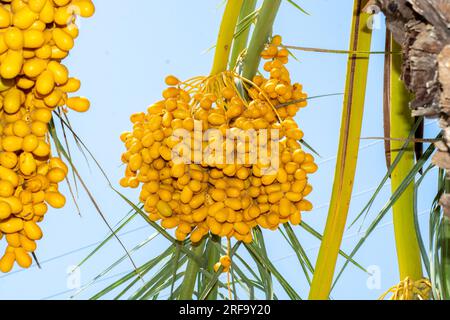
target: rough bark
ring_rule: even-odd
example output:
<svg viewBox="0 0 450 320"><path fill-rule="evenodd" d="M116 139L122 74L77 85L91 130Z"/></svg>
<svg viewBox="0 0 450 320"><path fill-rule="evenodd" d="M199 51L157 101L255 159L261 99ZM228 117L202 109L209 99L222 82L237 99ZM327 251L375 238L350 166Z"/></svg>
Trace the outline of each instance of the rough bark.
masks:
<svg viewBox="0 0 450 320"><path fill-rule="evenodd" d="M371 0L370 5L378 6L385 15L388 27L396 41L402 45L404 61L402 77L407 87L415 96L410 105L413 116L424 116L428 118L438 118L443 134L443 141L436 143L437 151L433 158L433 163L441 168L446 169L448 177L450 170L450 0ZM450 211L450 196L446 195L440 200L448 215Z"/></svg>
<svg viewBox="0 0 450 320"><path fill-rule="evenodd" d="M441 198L439 203L443 209L444 215L450 218L450 195L448 194L444 194Z"/></svg>
<svg viewBox="0 0 450 320"><path fill-rule="evenodd" d="M415 95L415 99L410 103L414 116L442 117L444 130L450 125L449 117L450 113L450 1L446 0L375 0L374 3L379 6L386 16L388 27L391 31L396 41L403 45L404 53L404 62L403 78L407 86Z"/></svg>

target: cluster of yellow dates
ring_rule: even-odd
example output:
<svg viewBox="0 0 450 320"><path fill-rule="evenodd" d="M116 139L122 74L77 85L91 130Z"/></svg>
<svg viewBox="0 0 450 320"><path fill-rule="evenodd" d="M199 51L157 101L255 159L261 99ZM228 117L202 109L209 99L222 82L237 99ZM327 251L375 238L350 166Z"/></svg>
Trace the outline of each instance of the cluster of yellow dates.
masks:
<svg viewBox="0 0 450 320"><path fill-rule="evenodd" d="M65 205L66 199L58 190L58 184L66 178L68 168L60 158L52 157L48 134L48 126L52 119L52 111L65 106L80 112L88 111L90 104L88 99L81 97L69 98L68 93L77 92L81 84L78 79L69 77L69 71L60 61L67 57L74 44L74 40L78 35L78 29L75 23L76 16L91 17L95 10L92 0L1 0L0 5L0 187L0 238L6 238L7 246L4 254L0 261L0 272L8 272L13 268L15 261L20 267L27 268L33 263L30 254L36 250L36 240L42 239L42 231L38 225L43 219L49 207L61 208Z"/></svg>
<svg viewBox="0 0 450 320"><path fill-rule="evenodd" d="M220 270L221 266L223 268L222 272L225 273L229 272L232 265L232 260L230 256L229 255L225 255L220 257L219 262L216 263L213 268L216 273Z"/></svg>
<svg viewBox="0 0 450 320"><path fill-rule="evenodd" d="M197 243L209 232L218 236L236 239L248 243L252 241L252 229L258 225L267 229L276 230L280 225L289 222L297 226L301 221L301 212L312 210L312 204L304 198L313 190L308 181L308 174L318 171L313 156L303 151L300 142L304 135L293 118L300 109L306 106L306 96L300 84L292 84L289 73L285 66L288 61L288 51L278 48L282 38L276 35L271 43L263 53L263 58L267 60L263 68L271 74L267 79L259 75L249 81L230 71L212 77L197 77L182 83L172 75L166 78L167 89L162 94L164 99L149 107L147 113L138 113L131 116L134 130L122 134L121 138L127 150L122 156L122 161L127 164L124 177L120 182L122 187L138 188L142 184L140 200L152 221L161 221L161 226L167 229L175 229L175 237L182 242L189 236L192 242ZM256 131L258 146L265 145L269 161L258 156L256 161L251 161L257 148L247 133ZM173 157L175 150L189 150L187 162L175 161ZM244 99L235 81L240 79L249 97ZM232 161L218 161L217 154L231 157ZM182 129L190 134L182 139L175 132ZM212 144L218 146L213 153L204 154ZM215 134L205 137L205 132L215 128ZM245 161L237 161L238 153ZM275 131L279 136L274 139ZM195 127L201 127L201 133Z"/></svg>

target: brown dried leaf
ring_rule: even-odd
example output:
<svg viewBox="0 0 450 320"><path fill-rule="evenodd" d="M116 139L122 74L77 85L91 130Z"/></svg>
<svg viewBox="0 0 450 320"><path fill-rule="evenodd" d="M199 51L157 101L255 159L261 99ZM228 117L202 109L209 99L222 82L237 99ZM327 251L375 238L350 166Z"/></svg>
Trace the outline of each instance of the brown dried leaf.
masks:
<svg viewBox="0 0 450 320"><path fill-rule="evenodd" d="M432 161L432 163L437 166L444 169L450 170L450 154L446 152L443 152L439 151L433 156Z"/></svg>
<svg viewBox="0 0 450 320"><path fill-rule="evenodd" d="M440 205L443 209L444 215L450 218L450 194L443 194L441 198L439 203Z"/></svg>

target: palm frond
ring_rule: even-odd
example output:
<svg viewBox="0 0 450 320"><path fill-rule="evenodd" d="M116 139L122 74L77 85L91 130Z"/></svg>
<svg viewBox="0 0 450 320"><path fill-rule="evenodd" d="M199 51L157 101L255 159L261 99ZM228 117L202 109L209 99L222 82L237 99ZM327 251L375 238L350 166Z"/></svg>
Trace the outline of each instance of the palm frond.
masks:
<svg viewBox="0 0 450 320"><path fill-rule="evenodd" d="M211 236L207 238L205 254L208 259L207 269L212 273L214 272L214 265L219 261L220 257L220 252L219 247L220 249L221 238L217 236ZM207 297L208 300L217 300L217 286L216 284ZM203 286L199 286L202 288L201 292L203 292L205 288L204 288L207 282L206 277L202 274L202 282Z"/></svg>
<svg viewBox="0 0 450 320"><path fill-rule="evenodd" d="M79 173L71 158L65 149L58 137L54 121L52 119L49 125L49 132L52 139L56 147L69 164L69 166L84 190L90 201L94 207L101 218L107 226L110 231L118 242L126 254L130 262L135 270L137 270L137 266L123 243L114 231L93 195L84 180ZM106 172L102 171L106 177L107 177ZM100 168L102 167L97 163Z"/></svg>
<svg viewBox="0 0 450 320"><path fill-rule="evenodd" d="M81 267L84 264L92 257L114 237L114 234L117 234L131 222L137 215L137 213L135 213L130 216L127 215L125 219L123 219L122 223L121 221L119 226L115 228L113 233L111 233L103 240L102 240L100 244L96 247L79 263L77 267Z"/></svg>
<svg viewBox="0 0 450 320"><path fill-rule="evenodd" d="M118 297L122 296L136 284L136 283L142 279L135 274L137 273L143 276L146 274L159 264L166 258L172 254L176 247L172 245L167 248L163 253L145 263L136 270L138 272L133 271L129 272L118 280L109 285L93 296L90 300L97 300L109 293L118 288L132 279L134 279L132 285L128 285L119 295Z"/></svg>
<svg viewBox="0 0 450 320"><path fill-rule="evenodd" d="M427 249L425 246L425 242L423 238L423 234L419 223L418 202L419 187L420 187L425 178L431 170L435 169L435 166L431 163L422 173L420 177L416 182L414 190L414 221L416 234L418 241L421 254L422 261L423 263L429 279L431 278L430 263Z"/></svg>
<svg viewBox="0 0 450 320"><path fill-rule="evenodd" d="M314 268L306 252L295 234L294 230L292 228L289 224L284 224L284 228L286 232L280 231L284 237L295 253L302 269L306 279L309 285L311 284L311 278L309 272L312 274L314 273Z"/></svg>
<svg viewBox="0 0 450 320"><path fill-rule="evenodd" d="M303 221L300 225L303 229L312 235L317 239L321 241L322 241L323 237L321 234L309 225ZM339 255L340 255L351 263L362 271L366 273L368 271L357 262L351 258L350 258L348 254L341 250L339 250Z"/></svg>
<svg viewBox="0 0 450 320"><path fill-rule="evenodd" d="M382 180L380 182L375 191L367 203L352 222L350 223L349 228L353 227L360 219L360 218L364 216L364 218L361 224L361 229L373 204L377 198L387 182L391 176L393 172L400 162L408 146L411 142L419 125L419 122L418 120L412 128L408 138L407 138L402 147L398 151L396 156L391 164ZM423 122L423 117L419 120Z"/></svg>
<svg viewBox="0 0 450 320"><path fill-rule="evenodd" d="M360 55L364 57L364 56L371 55L387 55L400 54L400 52L394 52L386 50L387 51L381 51L359 50L346 50L332 49L320 48L308 47L289 45L283 45L284 48L292 50L297 50L307 52L324 53L335 54L354 55L358 56Z"/></svg>
<svg viewBox="0 0 450 320"><path fill-rule="evenodd" d="M287 0L288 2L289 3L295 7L295 8L299 10L303 13L307 15L311 15L308 12L299 5L293 0Z"/></svg>
<svg viewBox="0 0 450 320"><path fill-rule="evenodd" d="M266 300L273 300L274 293L273 288L273 284L272 275L270 271L262 264L257 260L255 260L262 280L263 280L265 290ZM260 228L255 228L253 232L254 241L253 242L258 251L263 258L264 259L269 260L266 248L265 243L264 237Z"/></svg>
<svg viewBox="0 0 450 320"><path fill-rule="evenodd" d="M250 244L245 244L245 247L248 251L254 260L258 262L264 269L275 277L282 287L288 296L293 300L302 300L295 290L293 289L289 283L281 274L276 268L270 260L266 253L265 249L261 249L261 242L254 241ZM269 293L273 300L273 290L271 289ZM271 277L268 277L270 287L272 288L271 281ZM259 234L257 233L261 231L255 228L255 234Z"/></svg>
<svg viewBox="0 0 450 320"><path fill-rule="evenodd" d="M78 290L73 296L74 297L89 288L115 268L125 260L126 260L127 256L123 255L122 257L117 260L104 270L96 276L89 282ZM158 233L154 233L149 237L139 244L132 249L130 250L130 254L132 254L136 252L148 244L153 240L159 235Z"/></svg>
<svg viewBox="0 0 450 320"><path fill-rule="evenodd" d="M198 298L199 300L203 300L208 299L209 295L213 292L215 287L216 287L219 277L223 270L223 267L220 267L218 271L219 272L214 273L210 280L209 281L206 285L203 291L198 293ZM238 249L241 244L241 242L237 242L230 251L230 258L234 258L233 257L235 253Z"/></svg>
<svg viewBox="0 0 450 320"><path fill-rule="evenodd" d="M159 270L153 275L149 281L145 282L145 284L136 290L129 298L129 300L133 300L150 299L159 294L161 287L164 287L164 284L170 285L174 271L177 275L177 265L172 262L175 257L177 253L175 245L175 251L169 256L165 260L160 266ZM179 260L179 265L183 265L187 261L187 257L181 253Z"/></svg>

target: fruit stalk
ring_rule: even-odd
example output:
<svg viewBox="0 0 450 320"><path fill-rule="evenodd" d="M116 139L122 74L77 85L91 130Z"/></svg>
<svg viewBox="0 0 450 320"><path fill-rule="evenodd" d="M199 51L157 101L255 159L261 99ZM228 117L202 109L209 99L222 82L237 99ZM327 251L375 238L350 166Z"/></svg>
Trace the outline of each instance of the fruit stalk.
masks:
<svg viewBox="0 0 450 320"><path fill-rule="evenodd" d="M250 32L250 25L248 27L237 36L236 36L234 41L233 48L230 61L230 70L234 69L237 64L241 54L247 46L248 41ZM238 22L238 25L255 10L256 5L257 1L255 0L246 0L242 6Z"/></svg>
<svg viewBox="0 0 450 320"><path fill-rule="evenodd" d="M198 273L200 269L200 265L193 259L189 259L181 286L180 294L179 299L182 300L193 300L193 294ZM192 253L197 257L202 258L206 242L204 238L199 244L192 246Z"/></svg>
<svg viewBox="0 0 450 320"><path fill-rule="evenodd" d="M243 64L243 77L247 79L253 79L258 69L261 58L261 54L272 33L274 23L282 0L265 0L260 10L257 22L254 29Z"/></svg>
<svg viewBox="0 0 450 320"><path fill-rule="evenodd" d="M221 238L218 236L214 235L208 242L206 251L207 253L208 260L208 264L207 268L209 272L214 273L214 265L219 261L220 257L220 253L218 248L221 244ZM206 299L209 300L217 300L218 292L218 285L216 284L209 294ZM207 283L207 277L204 277L204 283Z"/></svg>

